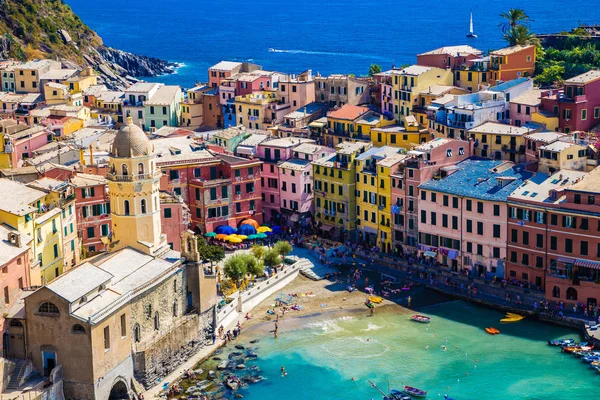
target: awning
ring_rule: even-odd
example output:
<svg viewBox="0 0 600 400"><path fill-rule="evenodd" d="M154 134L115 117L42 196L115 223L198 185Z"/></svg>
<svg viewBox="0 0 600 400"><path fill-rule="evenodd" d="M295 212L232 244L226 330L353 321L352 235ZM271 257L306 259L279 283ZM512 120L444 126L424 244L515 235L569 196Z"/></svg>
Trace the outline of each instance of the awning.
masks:
<svg viewBox="0 0 600 400"><path fill-rule="evenodd" d="M558 257L557 260L557 262L560 262L566 264L574 264L575 260L576 261L574 258L564 257Z"/></svg>
<svg viewBox="0 0 600 400"><path fill-rule="evenodd" d="M320 228L321 230L329 232L330 231L334 229L334 226L330 225L323 224Z"/></svg>
<svg viewBox="0 0 600 400"><path fill-rule="evenodd" d="M321 128L327 125L327 122L320 122L317 120L318 121L314 121L308 124L309 127L320 128Z"/></svg>
<svg viewBox="0 0 600 400"><path fill-rule="evenodd" d="M238 154L245 155L249 155L251 156L255 154L254 151L255 151L254 147L238 146L236 149L236 153Z"/></svg>
<svg viewBox="0 0 600 400"><path fill-rule="evenodd" d="M427 108L427 110L434 111L436 111L440 109L441 107L442 106L437 104L431 103Z"/></svg>
<svg viewBox="0 0 600 400"><path fill-rule="evenodd" d="M600 262L588 260L576 259L574 263L575 266L596 269L600 270Z"/></svg>
<svg viewBox="0 0 600 400"><path fill-rule="evenodd" d="M437 253L433 251L426 251L423 253L425 256L432 257L436 257L437 255Z"/></svg>

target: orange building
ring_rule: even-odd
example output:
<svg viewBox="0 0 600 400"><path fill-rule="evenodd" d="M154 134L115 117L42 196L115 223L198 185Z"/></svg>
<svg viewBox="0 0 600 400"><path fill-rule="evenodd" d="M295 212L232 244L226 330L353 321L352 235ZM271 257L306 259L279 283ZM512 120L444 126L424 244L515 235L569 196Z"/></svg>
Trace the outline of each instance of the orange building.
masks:
<svg viewBox="0 0 600 400"><path fill-rule="evenodd" d="M490 78L490 84L493 86L497 84L497 81L507 81L522 77L529 77L533 76L535 68L535 46L529 45L524 46L518 45L497 50L489 53L490 60L489 67L491 71Z"/></svg>

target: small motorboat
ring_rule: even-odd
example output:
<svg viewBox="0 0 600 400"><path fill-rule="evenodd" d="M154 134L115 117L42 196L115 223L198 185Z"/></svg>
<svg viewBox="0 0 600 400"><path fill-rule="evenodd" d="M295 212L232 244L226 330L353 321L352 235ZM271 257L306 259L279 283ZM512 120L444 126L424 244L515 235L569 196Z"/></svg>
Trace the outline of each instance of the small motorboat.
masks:
<svg viewBox="0 0 600 400"><path fill-rule="evenodd" d="M410 396L419 398L423 398L427 396L427 392L423 390L410 386L405 385L403 388L404 388L403 392L410 395Z"/></svg>
<svg viewBox="0 0 600 400"><path fill-rule="evenodd" d="M512 313L506 313L506 318L501 319L500 322L507 323L517 322L520 321L526 317L523 316L518 314Z"/></svg>
<svg viewBox="0 0 600 400"><path fill-rule="evenodd" d="M587 343L584 345L580 345L564 347L562 349L563 352L568 353L574 353L578 351L589 351L593 350L594 346L595 345L587 345Z"/></svg>
<svg viewBox="0 0 600 400"><path fill-rule="evenodd" d="M582 362L590 364L594 362L599 362L600 360L600 356L586 356L582 357Z"/></svg>
<svg viewBox="0 0 600 400"><path fill-rule="evenodd" d="M559 346L570 345L576 342L574 341L575 340L570 338L568 339L548 340L548 344L552 346Z"/></svg>
<svg viewBox="0 0 600 400"><path fill-rule="evenodd" d="M420 315L413 315L411 318L411 320L416 322L423 323L429 323L431 322L431 318L426 316Z"/></svg>
<svg viewBox="0 0 600 400"><path fill-rule="evenodd" d="M412 397L402 391L396 390L397 389L393 389L390 391L390 395L386 398L389 400L412 400Z"/></svg>
<svg viewBox="0 0 600 400"><path fill-rule="evenodd" d="M487 327L489 328L485 328L485 330L488 334L495 335L500 334L500 331L498 329L491 327Z"/></svg>

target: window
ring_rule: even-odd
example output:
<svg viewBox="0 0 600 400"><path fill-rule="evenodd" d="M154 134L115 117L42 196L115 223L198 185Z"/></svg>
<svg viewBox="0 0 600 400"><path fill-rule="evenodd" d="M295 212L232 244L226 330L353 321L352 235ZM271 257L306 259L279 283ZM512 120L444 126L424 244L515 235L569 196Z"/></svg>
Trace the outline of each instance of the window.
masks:
<svg viewBox="0 0 600 400"><path fill-rule="evenodd" d="M483 235L484 233L484 227L483 222L477 222L477 234L479 235Z"/></svg>
<svg viewBox="0 0 600 400"><path fill-rule="evenodd" d="M142 214L146 214L147 211L146 206L146 200L144 199L142 199L140 204L141 208L141 212Z"/></svg>
<svg viewBox="0 0 600 400"><path fill-rule="evenodd" d="M443 198L443 206L447 207L449 204L449 197L446 195L444 195Z"/></svg>
<svg viewBox="0 0 600 400"><path fill-rule="evenodd" d="M426 216L427 212L425 210L421 210L421 220L420 222L424 224L427 223L427 219Z"/></svg>
<svg viewBox="0 0 600 400"><path fill-rule="evenodd" d="M210 188L210 200L217 200L217 189L213 187L214 188Z"/></svg>
<svg viewBox="0 0 600 400"><path fill-rule="evenodd" d="M523 233L523 245L528 246L529 244L529 232L525 231Z"/></svg>
<svg viewBox="0 0 600 400"><path fill-rule="evenodd" d="M126 336L127 331L126 326L126 314L122 314L120 317L121 333L121 335L124 339Z"/></svg>
<svg viewBox="0 0 600 400"><path fill-rule="evenodd" d="M59 310L53 303L48 302L44 302L39 306L38 311L39 313L60 315Z"/></svg>
<svg viewBox="0 0 600 400"><path fill-rule="evenodd" d="M494 205L494 216L500 216L500 205L496 205L498 204Z"/></svg>
<svg viewBox="0 0 600 400"><path fill-rule="evenodd" d="M87 227L87 237L90 238L94 238L95 236L95 229L92 225L92 227Z"/></svg>
<svg viewBox="0 0 600 400"><path fill-rule="evenodd" d="M582 109L581 112L581 120L587 120L587 109Z"/></svg>
<svg viewBox="0 0 600 400"><path fill-rule="evenodd" d="M436 193L432 192L431 195L431 202L435 202L434 203L438 200L437 199Z"/></svg>
<svg viewBox="0 0 600 400"><path fill-rule="evenodd" d="M129 200L125 200L124 203L124 215L130 215L130 205Z"/></svg>
<svg viewBox="0 0 600 400"><path fill-rule="evenodd" d="M499 259L500 257L500 248L496 247L493 247L493 258Z"/></svg>
<svg viewBox="0 0 600 400"><path fill-rule="evenodd" d="M523 253L521 263L524 265L529 265L529 254L527 253Z"/></svg>
<svg viewBox="0 0 600 400"><path fill-rule="evenodd" d="M426 200L426 193L425 191L421 191L421 200Z"/></svg>
<svg viewBox="0 0 600 400"><path fill-rule="evenodd" d="M477 212L481 214L483 214L484 210L484 206L483 202L477 202Z"/></svg>
<svg viewBox="0 0 600 400"><path fill-rule="evenodd" d="M160 325L159 316L158 312L155 312L154 317L154 330L158 330L160 329Z"/></svg>
<svg viewBox="0 0 600 400"><path fill-rule="evenodd" d="M568 253L572 253L573 251L573 241L574 240L566 238L568 239L565 239L565 252Z"/></svg>
<svg viewBox="0 0 600 400"><path fill-rule="evenodd" d="M473 229L472 224L472 220L467 219L466 222L466 232L468 233L472 233Z"/></svg>
<svg viewBox="0 0 600 400"><path fill-rule="evenodd" d="M536 237L536 247L539 248L544 248L543 241L544 238L542 234L537 234Z"/></svg>
<svg viewBox="0 0 600 400"><path fill-rule="evenodd" d="M472 253L473 249L472 251L472 244L473 246L472 242L467 242L466 245L466 250L468 253Z"/></svg>
<svg viewBox="0 0 600 400"><path fill-rule="evenodd" d="M468 211L472 211L472 200L468 199L466 201L466 210Z"/></svg>
<svg viewBox="0 0 600 400"><path fill-rule="evenodd" d="M135 327L134 325L133 336L134 342L140 342L141 338L141 330L139 324L136 323Z"/></svg>
<svg viewBox="0 0 600 400"><path fill-rule="evenodd" d="M557 250L557 237L553 236L551 236L550 239L550 249L553 250Z"/></svg>
<svg viewBox="0 0 600 400"><path fill-rule="evenodd" d="M511 232L511 242L514 243L518 243L518 231L516 229L512 229Z"/></svg>
<svg viewBox="0 0 600 400"><path fill-rule="evenodd" d="M448 215L444 214L442 214L442 227L447 228L448 226Z"/></svg>
<svg viewBox="0 0 600 400"><path fill-rule="evenodd" d="M436 212L431 212L431 225L436 225L437 223L437 216Z"/></svg>
<svg viewBox="0 0 600 400"><path fill-rule="evenodd" d="M164 218L171 218L172 216L172 210L170 208L166 208L163 210Z"/></svg>
<svg viewBox="0 0 600 400"><path fill-rule="evenodd" d="M458 230L458 217L456 216L452 216L452 229L457 230Z"/></svg>
<svg viewBox="0 0 600 400"><path fill-rule="evenodd" d="M500 238L501 236L501 226L497 224L494 224L493 227L493 237L496 238Z"/></svg>
<svg viewBox="0 0 600 400"><path fill-rule="evenodd" d="M580 244L580 254L584 256L587 256L588 254L588 242L586 241L581 241Z"/></svg>
<svg viewBox="0 0 600 400"><path fill-rule="evenodd" d="M452 200L452 207L456 209L460 208L459 207L459 201L458 197L453 197Z"/></svg>
<svg viewBox="0 0 600 400"><path fill-rule="evenodd" d="M483 255L483 245L479 244L477 244L477 255Z"/></svg>
<svg viewBox="0 0 600 400"><path fill-rule="evenodd" d="M110 349L110 326L109 328L108 326L104 328L104 347L105 351Z"/></svg>
<svg viewBox="0 0 600 400"><path fill-rule="evenodd" d="M82 325L78 324L74 324L72 328L72 333L77 334L85 334L85 329Z"/></svg>

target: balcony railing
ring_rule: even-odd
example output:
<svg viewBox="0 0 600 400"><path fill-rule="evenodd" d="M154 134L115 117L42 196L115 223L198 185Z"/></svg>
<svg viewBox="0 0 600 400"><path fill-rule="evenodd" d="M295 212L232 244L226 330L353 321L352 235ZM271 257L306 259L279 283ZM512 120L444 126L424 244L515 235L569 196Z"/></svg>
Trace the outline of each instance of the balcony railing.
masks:
<svg viewBox="0 0 600 400"><path fill-rule="evenodd" d="M156 171L151 173L146 174L124 175L119 175L111 173L107 173L107 179L115 181L124 182L129 182L141 180L146 180L156 178L162 176L162 171Z"/></svg>

